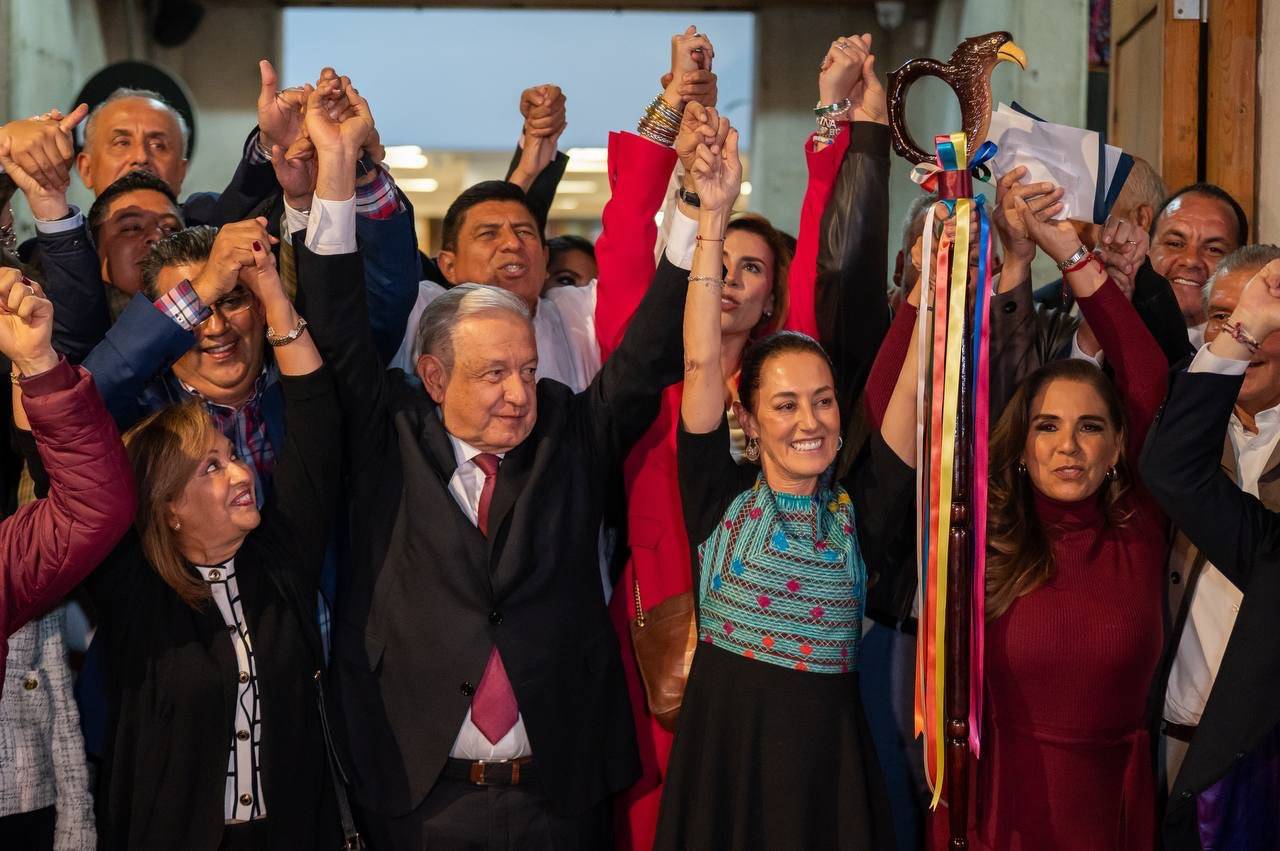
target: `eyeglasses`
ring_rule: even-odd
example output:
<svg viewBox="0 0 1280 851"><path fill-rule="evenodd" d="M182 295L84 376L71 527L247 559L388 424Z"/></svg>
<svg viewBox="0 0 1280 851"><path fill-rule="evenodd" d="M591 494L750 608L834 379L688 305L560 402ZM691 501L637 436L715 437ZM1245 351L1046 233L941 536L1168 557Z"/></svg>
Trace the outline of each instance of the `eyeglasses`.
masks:
<svg viewBox="0 0 1280 851"><path fill-rule="evenodd" d="M252 294L245 290L237 288L229 294L211 305L211 311L217 313L223 321L228 321L232 317L248 310L254 303L254 298Z"/></svg>

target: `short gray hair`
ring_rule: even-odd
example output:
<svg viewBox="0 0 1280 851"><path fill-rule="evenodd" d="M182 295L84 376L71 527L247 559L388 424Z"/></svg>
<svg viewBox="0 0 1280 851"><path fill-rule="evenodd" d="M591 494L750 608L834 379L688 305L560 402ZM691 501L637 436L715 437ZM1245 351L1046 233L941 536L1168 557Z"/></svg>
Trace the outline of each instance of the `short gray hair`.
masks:
<svg viewBox="0 0 1280 851"><path fill-rule="evenodd" d="M1159 210L1167 195L1167 189L1160 175L1150 163L1141 157L1134 156L1132 167L1122 189L1122 194L1131 201L1134 207L1143 204L1149 205L1154 213Z"/></svg>
<svg viewBox="0 0 1280 851"><path fill-rule="evenodd" d="M189 152L190 128L184 116L164 99L162 95L152 90L122 87L114 91L91 111L84 125L84 144L87 148L97 119L101 111L110 104L121 100L134 98L153 101L173 116L179 127L182 138L182 153L185 158Z"/></svg>
<svg viewBox="0 0 1280 851"><path fill-rule="evenodd" d="M1243 246L1228 254L1220 260L1215 270L1201 290L1206 311L1212 296L1212 291L1216 283L1221 277L1242 270L1258 270L1274 260L1280 259L1280 246L1262 243Z"/></svg>
<svg viewBox="0 0 1280 851"><path fill-rule="evenodd" d="M419 320L414 351L414 362L423 354L430 354L440 359L451 370L453 362L453 333L463 318L487 312L505 312L516 316L531 324L531 315L528 307L522 299L510 292L495 286L469 283L453 287L437 297L427 306Z"/></svg>

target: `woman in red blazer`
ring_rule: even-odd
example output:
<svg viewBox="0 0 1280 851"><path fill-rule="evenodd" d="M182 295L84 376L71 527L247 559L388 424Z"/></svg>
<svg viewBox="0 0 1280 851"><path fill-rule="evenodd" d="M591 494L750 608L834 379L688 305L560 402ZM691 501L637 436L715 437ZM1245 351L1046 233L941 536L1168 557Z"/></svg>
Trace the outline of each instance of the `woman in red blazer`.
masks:
<svg viewBox="0 0 1280 851"><path fill-rule="evenodd" d="M809 174L794 257L787 266L784 248L772 227L756 216L731 222L724 247L726 270L723 354L736 365L749 341L782 327L807 333L835 350L842 403L857 393L847 385L864 379L888 320L884 292L886 273L888 139L884 93L875 76L868 35L835 41L819 78L821 104L839 104L847 95L851 101L831 142L812 135L804 145ZM696 119L687 117L674 149L633 133L612 133L609 142L609 178L613 196L603 212L604 229L596 244L599 288L595 322L603 360L616 346L655 269L656 214L666 200L670 174L678 155L697 142ZM611 615L623 648L630 648L629 624L634 617L634 590L637 580L645 610L692 588L692 569L676 476L676 438L682 385L668 387L657 419L631 453L625 466L630 556L611 600ZM633 653L624 650L623 659L635 718L643 771L641 779L619 799L615 833L618 848L651 848L672 737L649 713ZM852 262L882 307L879 311L859 309L835 290L847 284ZM839 183L838 205L869 204L884 206L874 214L832 215L828 207ZM833 334L848 335L848 316L864 316L865 345L827 339ZM725 371L735 376L726 389L727 408L736 394L736 369ZM879 191L866 192L868 175L874 173ZM700 106L689 111L702 118ZM677 249L674 237L667 254Z"/></svg>
<svg viewBox="0 0 1280 851"><path fill-rule="evenodd" d="M2 684L8 635L63 597L103 560L132 524L136 501L133 479L120 437L88 373L60 358L51 347L53 305L15 269L0 270L0 352L14 365L12 374L50 481L49 496L24 505L0 524L0 680Z"/></svg>

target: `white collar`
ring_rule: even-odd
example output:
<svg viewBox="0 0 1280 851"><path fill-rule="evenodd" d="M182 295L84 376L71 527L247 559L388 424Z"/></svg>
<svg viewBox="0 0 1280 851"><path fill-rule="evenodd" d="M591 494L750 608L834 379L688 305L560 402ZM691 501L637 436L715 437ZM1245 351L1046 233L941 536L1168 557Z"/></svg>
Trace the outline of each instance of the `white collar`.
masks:
<svg viewBox="0 0 1280 851"><path fill-rule="evenodd" d="M449 439L455 456L455 460L458 468L471 461L478 455L483 454L483 451L449 433L446 429L446 433ZM505 453L491 453L496 455L500 459L505 458Z"/></svg>

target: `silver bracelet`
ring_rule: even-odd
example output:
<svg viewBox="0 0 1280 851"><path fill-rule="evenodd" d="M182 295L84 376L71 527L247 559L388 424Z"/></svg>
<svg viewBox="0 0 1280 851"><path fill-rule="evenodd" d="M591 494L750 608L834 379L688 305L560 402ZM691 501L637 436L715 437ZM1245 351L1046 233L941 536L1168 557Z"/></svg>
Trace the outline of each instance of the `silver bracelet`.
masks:
<svg viewBox="0 0 1280 851"><path fill-rule="evenodd" d="M701 283L713 285L722 290L725 282L723 278L717 276L705 275L690 275L687 281L691 284L696 283Z"/></svg>
<svg viewBox="0 0 1280 851"><path fill-rule="evenodd" d="M1064 271L1078 264L1089 254L1089 250L1082 244L1076 252L1067 259L1056 264L1060 270Z"/></svg>
<svg viewBox="0 0 1280 851"><path fill-rule="evenodd" d="M276 336L273 330L269 325L266 331L266 340L273 347L278 347L286 345L295 341L308 326L307 321L299 315L298 321L294 328L288 333L282 336Z"/></svg>

